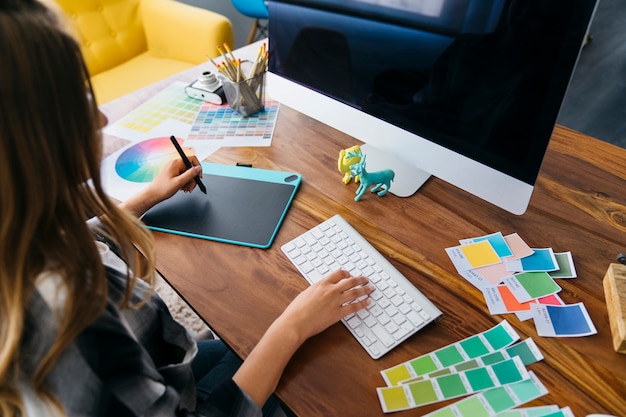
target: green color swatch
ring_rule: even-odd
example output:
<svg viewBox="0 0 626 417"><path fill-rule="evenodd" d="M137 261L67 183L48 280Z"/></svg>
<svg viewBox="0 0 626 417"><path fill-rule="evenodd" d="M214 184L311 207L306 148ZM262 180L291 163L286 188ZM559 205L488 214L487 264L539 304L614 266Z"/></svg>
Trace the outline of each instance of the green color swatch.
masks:
<svg viewBox="0 0 626 417"><path fill-rule="evenodd" d="M460 342L460 345L463 349L469 358L475 358L486 354L490 352L489 348L483 343L482 339L478 336L475 336L464 340Z"/></svg>
<svg viewBox="0 0 626 417"><path fill-rule="evenodd" d="M516 278L532 299L534 299L549 295L559 291L560 288L549 274L545 272L525 272L515 275Z"/></svg>
<svg viewBox="0 0 626 417"><path fill-rule="evenodd" d="M495 412L499 412L513 407L515 406L515 402L513 398L509 395L505 388L501 387L497 387L487 391L483 392L483 396Z"/></svg>
<svg viewBox="0 0 626 417"><path fill-rule="evenodd" d="M491 346L492 350L499 350L511 344L520 338L519 337L507 322L506 325L496 326L489 330L482 334Z"/></svg>
<svg viewBox="0 0 626 417"><path fill-rule="evenodd" d="M490 388L494 387L494 384L486 368L476 368L478 369L468 370L465 374L474 392L476 392Z"/></svg>
<svg viewBox="0 0 626 417"><path fill-rule="evenodd" d="M489 410L486 409L481 400L479 396L474 396L476 397L471 397L464 401L458 404L457 408L460 412L462 416L467 417L488 417L492 415Z"/></svg>
<svg viewBox="0 0 626 417"><path fill-rule="evenodd" d="M409 362L411 367L415 371L416 375L423 375L436 370L440 368L434 361L430 356L423 356Z"/></svg>
<svg viewBox="0 0 626 417"><path fill-rule="evenodd" d="M461 362L465 360L465 359L458 350L456 345L451 345L451 346L441 349L435 352L435 355L440 362L443 367L447 367Z"/></svg>
<svg viewBox="0 0 626 417"><path fill-rule="evenodd" d="M445 399L446 398L453 398L459 396L465 395L468 391L465 387L462 380L460 374L451 374L451 375L440 377L437 380L440 388Z"/></svg>
<svg viewBox="0 0 626 417"><path fill-rule="evenodd" d="M519 356L524 364L528 365L537 361L543 359L543 357L539 351L538 348L532 339L526 339L525 341L515 344L505 349L507 353L511 356Z"/></svg>
<svg viewBox="0 0 626 417"><path fill-rule="evenodd" d="M440 400L430 380L423 380L409 385L411 393L416 401L417 404L426 404L436 402Z"/></svg>
<svg viewBox="0 0 626 417"><path fill-rule="evenodd" d="M495 373L499 383L504 384L515 382L523 379L523 377L516 365L514 361L503 361L492 365L492 369Z"/></svg>

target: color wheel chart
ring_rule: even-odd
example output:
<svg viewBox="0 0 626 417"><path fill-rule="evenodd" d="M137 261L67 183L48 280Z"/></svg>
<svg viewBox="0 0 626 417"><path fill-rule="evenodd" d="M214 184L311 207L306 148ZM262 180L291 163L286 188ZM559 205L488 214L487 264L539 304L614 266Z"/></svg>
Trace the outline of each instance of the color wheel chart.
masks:
<svg viewBox="0 0 626 417"><path fill-rule="evenodd" d="M162 132L154 137L131 143L115 152L104 159L101 167L102 183L105 191L109 196L123 202L146 187L169 160L180 158L166 133ZM195 155L201 162L217 149L209 146L189 146L188 142L177 136L178 141L187 155Z"/></svg>
<svg viewBox="0 0 626 417"><path fill-rule="evenodd" d="M132 145L123 151L118 157L115 163L115 171L119 177L125 180L133 182L146 183L151 182L168 161L179 156L168 137L159 137L139 142Z"/></svg>

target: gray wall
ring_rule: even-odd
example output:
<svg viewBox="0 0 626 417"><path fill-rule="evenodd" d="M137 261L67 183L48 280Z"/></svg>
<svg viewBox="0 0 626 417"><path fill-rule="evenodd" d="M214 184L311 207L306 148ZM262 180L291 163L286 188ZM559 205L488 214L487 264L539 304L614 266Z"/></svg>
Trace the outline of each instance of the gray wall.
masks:
<svg viewBox="0 0 626 417"><path fill-rule="evenodd" d="M234 49L243 46L247 43L248 36L254 20L241 14L237 11L229 0L178 0L178 1L211 10L226 16L230 19L233 26L235 41Z"/></svg>

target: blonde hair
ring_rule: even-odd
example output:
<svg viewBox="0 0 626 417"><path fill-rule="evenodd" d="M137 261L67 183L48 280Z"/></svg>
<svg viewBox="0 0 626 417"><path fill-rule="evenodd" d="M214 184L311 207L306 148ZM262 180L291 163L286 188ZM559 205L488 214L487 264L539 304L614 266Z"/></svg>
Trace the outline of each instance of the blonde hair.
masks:
<svg viewBox="0 0 626 417"><path fill-rule="evenodd" d="M138 277L152 282L154 271L154 252L151 235L139 221L109 200L103 191L100 177L101 137L98 127L98 111L86 68L77 43L59 24L54 14L35 0L0 0L0 134L0 416L19 416L25 412L17 387L20 376L20 348L28 302L34 291L36 277L45 270L53 270L61 276L67 291L67 299L55 343L46 354L33 375L25 375L37 394L55 402L46 383L46 378L67 346L103 312L107 299L107 283L104 269L91 231L84 221L91 216L100 216L104 234L119 247L128 265L126 296L121 305L126 308Z"/></svg>

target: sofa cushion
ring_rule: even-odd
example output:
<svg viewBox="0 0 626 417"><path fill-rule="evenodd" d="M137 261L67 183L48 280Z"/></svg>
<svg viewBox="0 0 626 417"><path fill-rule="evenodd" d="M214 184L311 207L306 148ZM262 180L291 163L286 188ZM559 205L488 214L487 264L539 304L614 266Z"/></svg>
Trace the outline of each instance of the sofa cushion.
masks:
<svg viewBox="0 0 626 417"><path fill-rule="evenodd" d="M92 76L115 67L147 50L147 43L140 11L140 0L56 0L66 13L73 28L71 28L78 38L89 71Z"/></svg>
<svg viewBox="0 0 626 417"><path fill-rule="evenodd" d="M126 94L180 72L194 66L194 64L177 60L165 58L159 58L152 56L148 51L127 61L108 71L102 72L91 77L94 91L98 103L105 103Z"/></svg>

